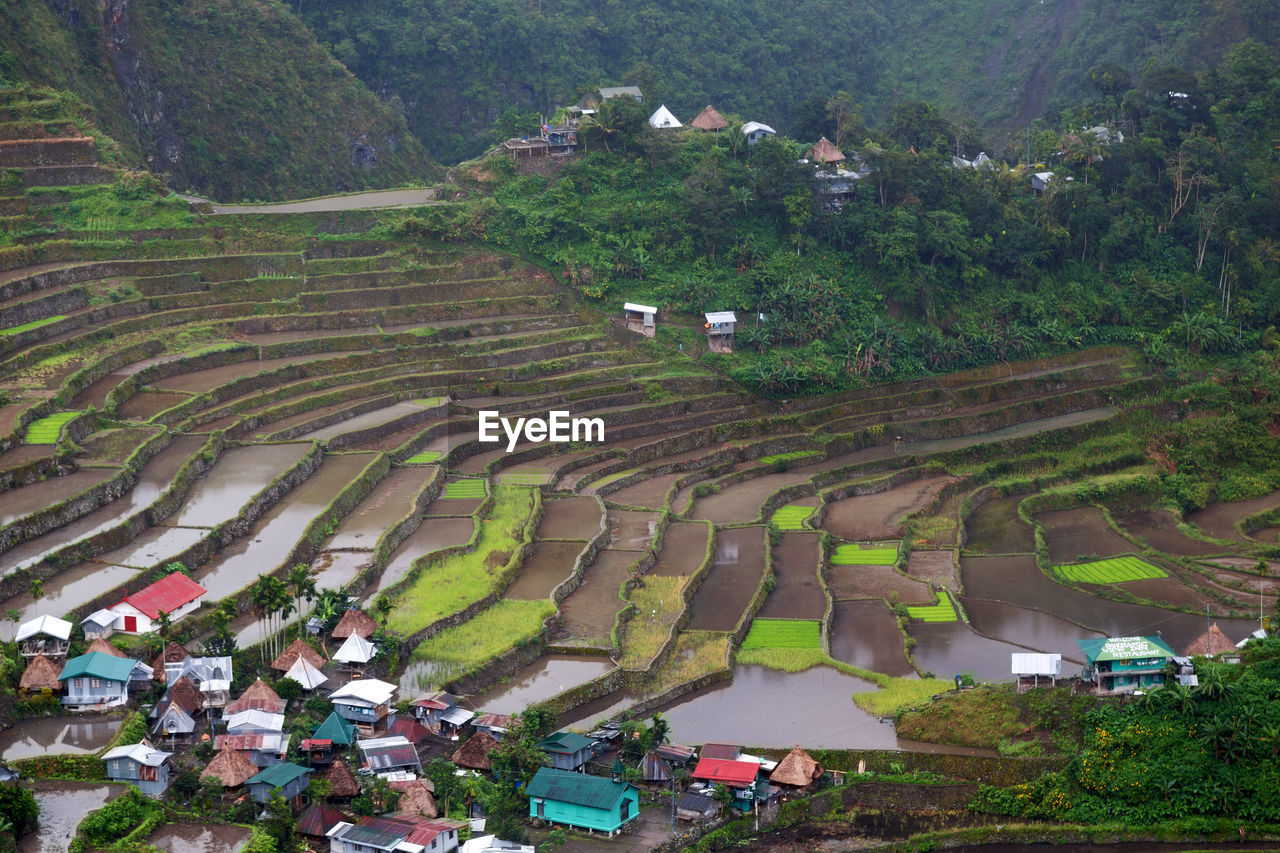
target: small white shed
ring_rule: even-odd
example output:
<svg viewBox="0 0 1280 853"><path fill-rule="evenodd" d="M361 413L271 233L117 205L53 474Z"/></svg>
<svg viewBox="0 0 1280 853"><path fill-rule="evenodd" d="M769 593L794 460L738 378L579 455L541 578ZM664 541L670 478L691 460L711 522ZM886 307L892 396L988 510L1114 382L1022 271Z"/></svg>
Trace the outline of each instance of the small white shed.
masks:
<svg viewBox="0 0 1280 853"><path fill-rule="evenodd" d="M657 307L628 302L624 302L625 325L628 330L642 334L651 338L655 336Z"/></svg>
<svg viewBox="0 0 1280 853"><path fill-rule="evenodd" d="M1050 686L1055 686L1057 677L1061 677L1062 667L1062 654L1030 653L1011 653L1011 672L1018 680L1019 690L1040 686L1039 678L1043 677L1047 678Z"/></svg>

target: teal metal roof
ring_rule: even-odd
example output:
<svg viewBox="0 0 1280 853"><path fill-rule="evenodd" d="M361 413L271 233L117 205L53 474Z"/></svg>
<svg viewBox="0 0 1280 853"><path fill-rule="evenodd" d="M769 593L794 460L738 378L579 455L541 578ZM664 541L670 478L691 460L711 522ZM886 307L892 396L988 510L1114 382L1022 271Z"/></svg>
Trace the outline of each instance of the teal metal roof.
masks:
<svg viewBox="0 0 1280 853"><path fill-rule="evenodd" d="M313 733L313 738L320 739L326 739L338 744L349 745L356 740L355 734L356 730L355 724L342 717L336 712L332 712Z"/></svg>
<svg viewBox="0 0 1280 853"><path fill-rule="evenodd" d="M138 661L126 658L120 658L101 652L92 652L67 661L59 677L60 682L77 677L91 677L127 683Z"/></svg>
<svg viewBox="0 0 1280 853"><path fill-rule="evenodd" d="M309 769L287 762L283 762L268 766L247 780L244 784L265 784L275 788L282 788L302 776L310 772Z"/></svg>
<svg viewBox="0 0 1280 853"><path fill-rule="evenodd" d="M574 732L556 732L540 741L537 745L538 750L549 752L573 754L585 748L590 748L594 742L589 739Z"/></svg>
<svg viewBox="0 0 1280 853"><path fill-rule="evenodd" d="M617 782L599 777L545 767L541 767L524 792L531 797L538 797L597 809L612 810L630 786L624 782Z"/></svg>
<svg viewBox="0 0 1280 853"><path fill-rule="evenodd" d="M1121 638L1095 638L1076 641L1090 662L1156 658L1171 658L1175 656L1175 652L1159 638L1151 637L1125 637Z"/></svg>

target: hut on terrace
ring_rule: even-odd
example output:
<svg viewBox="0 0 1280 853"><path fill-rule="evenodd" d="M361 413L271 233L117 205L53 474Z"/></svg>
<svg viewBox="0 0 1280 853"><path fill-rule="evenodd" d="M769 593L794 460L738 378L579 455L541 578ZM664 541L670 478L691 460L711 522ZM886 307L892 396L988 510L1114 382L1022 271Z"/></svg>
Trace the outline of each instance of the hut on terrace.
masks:
<svg viewBox="0 0 1280 853"><path fill-rule="evenodd" d="M155 659L153 663L153 679L164 684L166 680L166 665L172 663L179 663L191 657L191 653L181 645L175 642L170 642L162 652Z"/></svg>
<svg viewBox="0 0 1280 853"><path fill-rule="evenodd" d="M703 130L717 131L728 127L729 123L712 105L708 104L691 122L691 126L698 129Z"/></svg>
<svg viewBox="0 0 1280 853"><path fill-rule="evenodd" d="M86 654L98 652L121 658L125 658L126 654L102 637L96 637L86 649Z"/></svg>
<svg viewBox="0 0 1280 853"><path fill-rule="evenodd" d="M451 758L452 762L460 767L487 772L491 769L489 754L500 747L500 743L485 731L478 731L455 751Z"/></svg>
<svg viewBox="0 0 1280 853"><path fill-rule="evenodd" d="M25 657L34 657L38 655L53 657L63 657L67 655L70 643L69 637L73 626L68 621L46 614L21 624L16 632L15 641L20 644L21 654Z"/></svg>
<svg viewBox="0 0 1280 853"><path fill-rule="evenodd" d="M811 162L827 164L845 161L845 155L824 136L810 148L806 156Z"/></svg>
<svg viewBox="0 0 1280 853"><path fill-rule="evenodd" d="M59 677L61 667L43 654L31 658L20 679L19 687L31 691L38 691L47 688L55 693L61 691L62 687Z"/></svg>
<svg viewBox="0 0 1280 853"><path fill-rule="evenodd" d="M768 778L771 783L797 790L805 790L821 778L823 771L821 765L797 745L791 752L780 761Z"/></svg>
<svg viewBox="0 0 1280 853"><path fill-rule="evenodd" d="M1224 654L1235 655L1238 651L1236 644L1229 640L1218 624L1214 622L1207 632L1203 633L1186 647L1184 655L1188 657L1195 656L1207 656L1214 657Z"/></svg>
<svg viewBox="0 0 1280 853"><path fill-rule="evenodd" d="M201 780L216 778L221 781L224 788L234 788L239 787L259 772L260 768L254 765L244 753L230 748L224 748L212 759L200 775Z"/></svg>
<svg viewBox="0 0 1280 853"><path fill-rule="evenodd" d="M281 672L288 672L299 657L303 657L316 668L322 667L325 662L324 658L313 648L302 639L298 638L289 645L271 664L272 668Z"/></svg>
<svg viewBox="0 0 1280 853"><path fill-rule="evenodd" d="M259 710L274 714L280 714L284 712L285 702L274 689L259 677L234 701L226 707L223 712L226 717L246 710Z"/></svg>
<svg viewBox="0 0 1280 853"><path fill-rule="evenodd" d="M378 626L375 620L357 608L349 608L343 615L331 633L332 639L345 640L354 634L366 639L378 630Z"/></svg>
<svg viewBox="0 0 1280 853"><path fill-rule="evenodd" d="M337 800L348 800L359 795L360 787L350 768L344 760L339 759L318 772L318 777L329 782L331 787L330 799Z"/></svg>
<svg viewBox="0 0 1280 853"><path fill-rule="evenodd" d="M437 817L439 813L429 780L419 779L402 783L392 783L392 788L401 792L401 798L398 805L399 814L411 818L425 818L429 819Z"/></svg>

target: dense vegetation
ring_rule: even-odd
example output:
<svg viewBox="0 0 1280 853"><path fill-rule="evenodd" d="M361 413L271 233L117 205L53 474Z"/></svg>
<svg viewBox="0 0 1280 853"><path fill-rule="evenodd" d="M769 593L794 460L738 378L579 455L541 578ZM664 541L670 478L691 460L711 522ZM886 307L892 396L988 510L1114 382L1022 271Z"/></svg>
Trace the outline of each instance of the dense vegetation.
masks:
<svg viewBox="0 0 1280 853"><path fill-rule="evenodd" d="M104 8L86 1L51 4L38 0L21 0L0 7L0 88L21 80L68 90L87 105L86 113L119 144L123 162L165 174L173 188L208 194L219 200L286 198L401 183L428 176L426 157L394 109L377 98L317 44L313 36L287 7L264 0L216 0L178 4L135 2ZM49 118L62 118L70 111L59 108Z"/></svg>

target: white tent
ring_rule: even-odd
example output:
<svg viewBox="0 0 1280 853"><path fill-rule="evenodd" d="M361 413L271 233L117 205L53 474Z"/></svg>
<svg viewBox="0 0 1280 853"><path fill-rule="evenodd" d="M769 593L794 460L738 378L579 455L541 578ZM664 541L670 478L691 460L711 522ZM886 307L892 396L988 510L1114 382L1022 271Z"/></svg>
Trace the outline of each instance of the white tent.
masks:
<svg viewBox="0 0 1280 853"><path fill-rule="evenodd" d="M333 659L343 663L352 664L366 664L377 654L377 646L356 634L352 633L334 655Z"/></svg>
<svg viewBox="0 0 1280 853"><path fill-rule="evenodd" d="M327 681L327 677L318 669L300 655L291 668L282 677L291 679L299 683L307 690L313 690Z"/></svg>
<svg viewBox="0 0 1280 853"><path fill-rule="evenodd" d="M662 104L650 117L648 121L651 126L661 129L670 128L678 128L683 126L681 122Z"/></svg>

